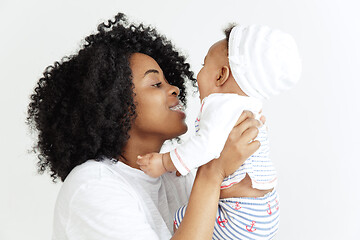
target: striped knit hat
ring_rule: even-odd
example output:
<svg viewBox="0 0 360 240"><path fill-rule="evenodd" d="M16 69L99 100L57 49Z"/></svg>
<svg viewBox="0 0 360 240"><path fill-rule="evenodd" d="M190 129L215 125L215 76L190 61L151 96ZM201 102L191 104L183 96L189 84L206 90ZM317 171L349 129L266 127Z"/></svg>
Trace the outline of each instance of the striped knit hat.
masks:
<svg viewBox="0 0 360 240"><path fill-rule="evenodd" d="M279 30L274 30L266 26L258 25L243 26L239 25L233 28L230 33L228 45L228 53L230 66L232 74L240 88L249 96L261 99L266 99L281 92L291 88L297 83L300 77L301 69L301 61L299 55L297 46L292 36Z"/></svg>

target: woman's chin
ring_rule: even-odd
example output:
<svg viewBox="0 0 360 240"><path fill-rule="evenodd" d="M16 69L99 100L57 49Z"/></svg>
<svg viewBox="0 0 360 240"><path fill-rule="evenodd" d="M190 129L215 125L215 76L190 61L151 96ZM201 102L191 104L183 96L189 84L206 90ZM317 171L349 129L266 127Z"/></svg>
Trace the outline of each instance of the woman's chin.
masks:
<svg viewBox="0 0 360 240"><path fill-rule="evenodd" d="M180 136L186 133L188 129L187 125L184 123L186 122L184 122L181 127L181 128L176 129L176 132L173 132L172 136L171 136L167 139L172 139Z"/></svg>
<svg viewBox="0 0 360 240"><path fill-rule="evenodd" d="M188 128L187 124L185 123L184 122L184 127L183 132L179 135L185 134L187 132Z"/></svg>

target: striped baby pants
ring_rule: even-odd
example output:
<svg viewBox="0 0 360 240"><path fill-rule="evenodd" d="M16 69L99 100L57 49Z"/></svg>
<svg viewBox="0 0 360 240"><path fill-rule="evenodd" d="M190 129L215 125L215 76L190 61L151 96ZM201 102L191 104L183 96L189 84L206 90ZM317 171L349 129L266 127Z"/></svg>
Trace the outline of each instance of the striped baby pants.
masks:
<svg viewBox="0 0 360 240"><path fill-rule="evenodd" d="M279 197L277 192L275 189L263 197L253 198L249 197L233 198L220 199L219 202L217 214L215 221L214 233L212 239L216 240L245 239L273 239L278 230L279 220ZM186 210L186 206L182 206L176 213L174 222L177 228L178 228L184 215Z"/></svg>

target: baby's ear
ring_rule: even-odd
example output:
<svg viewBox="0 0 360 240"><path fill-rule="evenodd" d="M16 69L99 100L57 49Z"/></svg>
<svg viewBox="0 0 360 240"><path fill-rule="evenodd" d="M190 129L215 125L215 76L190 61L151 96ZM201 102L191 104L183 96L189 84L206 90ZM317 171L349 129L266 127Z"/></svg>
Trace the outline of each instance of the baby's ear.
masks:
<svg viewBox="0 0 360 240"><path fill-rule="evenodd" d="M221 67L220 72L216 81L216 86L219 87L223 85L228 79L230 74L230 70L228 66L222 66L222 69Z"/></svg>

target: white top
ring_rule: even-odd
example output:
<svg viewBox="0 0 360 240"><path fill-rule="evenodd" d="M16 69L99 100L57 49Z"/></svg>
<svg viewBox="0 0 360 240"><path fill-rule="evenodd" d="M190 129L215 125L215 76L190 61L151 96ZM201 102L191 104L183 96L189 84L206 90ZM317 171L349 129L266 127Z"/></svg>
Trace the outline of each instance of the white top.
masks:
<svg viewBox="0 0 360 240"><path fill-rule="evenodd" d="M214 93L203 99L202 106L198 117L195 122L196 132L190 139L170 152L171 159L177 169L181 174L185 175L191 170L219 157L227 139L229 134L240 116L244 110L250 110L257 116L262 107L261 101L256 98L227 93ZM252 187L260 189L270 189L276 186L277 182L276 171L269 157L269 147L266 126L263 126L260 130L257 138L261 144L260 149L256 152L234 173L226 178L221 185L222 188L227 188L243 179L247 172L252 180Z"/></svg>
<svg viewBox="0 0 360 240"><path fill-rule="evenodd" d="M130 167L121 162L115 163L111 160L105 159L101 161L90 160L73 169L65 180L59 193L55 208L52 240L92 240L139 239L170 239L173 234L173 220L175 212L178 208L187 203L190 193L194 178L194 174L184 177L176 177L175 172L165 174L158 178L151 178L139 170Z"/></svg>
<svg viewBox="0 0 360 240"><path fill-rule="evenodd" d="M200 111L195 123L196 133L185 142L170 152L170 157L176 168L182 175L186 175L190 170L205 164L215 158L218 158L224 146L229 134L243 111L248 110L258 114L262 107L261 101L251 97L241 96L237 94L230 94L214 93L203 99Z"/></svg>

